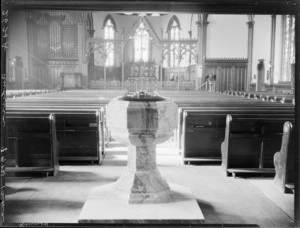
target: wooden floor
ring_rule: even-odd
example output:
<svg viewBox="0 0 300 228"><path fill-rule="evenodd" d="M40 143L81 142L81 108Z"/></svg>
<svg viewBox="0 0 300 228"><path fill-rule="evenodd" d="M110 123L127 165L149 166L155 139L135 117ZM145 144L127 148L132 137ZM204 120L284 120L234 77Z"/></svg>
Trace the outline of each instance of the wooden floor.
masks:
<svg viewBox="0 0 300 228"><path fill-rule="evenodd" d="M158 146L157 152L157 161L159 169L168 182L190 187L199 204L205 217L206 224L216 224L217 228L229 223L234 227L242 227L248 225L256 225L260 227L290 227L293 219L293 194L281 194L273 184L272 178L237 178L227 177L222 173L219 165L196 165L184 166L180 165L178 154L170 142ZM59 174L54 177L37 177L33 178L17 177L6 177L5 222L10 223L76 223L82 207L92 188L101 185L113 182L120 176L126 165L127 161L126 147L117 143L111 143L102 165L81 164L77 165L61 165Z"/></svg>

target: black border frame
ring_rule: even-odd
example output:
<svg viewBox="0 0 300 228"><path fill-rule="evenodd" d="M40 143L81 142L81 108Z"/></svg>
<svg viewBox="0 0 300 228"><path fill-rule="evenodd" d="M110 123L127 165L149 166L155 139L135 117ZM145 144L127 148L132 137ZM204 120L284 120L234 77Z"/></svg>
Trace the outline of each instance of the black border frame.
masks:
<svg viewBox="0 0 300 228"><path fill-rule="evenodd" d="M121 11L152 12L199 13L224 14L291 14L295 15L295 36L296 52L295 56L296 60L295 69L295 129L296 133L295 170L294 217L295 215L293 227L300 227L300 107L299 103L300 95L300 6L300 0L184 0L135 0L128 1L124 0L30 0L1 0L1 178L0 183L1 191L0 224L4 226L5 188L5 168L4 164L5 158L5 151L7 150L5 130L5 110L6 72L6 51L8 47L8 22L10 10L26 10L33 9L54 10L99 11L114 11L119 12ZM78 224L46 224L52 226L78 226ZM44 224L24 224L21 226L43 226ZM239 227L234 225L224 224L219 227ZM207 224L200 227L217 227ZM171 227L179 227L173 224ZM197 227L190 224L189 227ZM187 227L183 225L178 225L181 227ZM80 223L78 227L83 227Z"/></svg>

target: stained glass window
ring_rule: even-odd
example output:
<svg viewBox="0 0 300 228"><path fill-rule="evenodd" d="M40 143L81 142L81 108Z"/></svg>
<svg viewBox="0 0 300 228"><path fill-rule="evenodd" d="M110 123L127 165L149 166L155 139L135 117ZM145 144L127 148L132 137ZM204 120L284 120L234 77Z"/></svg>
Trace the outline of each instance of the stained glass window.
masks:
<svg viewBox="0 0 300 228"><path fill-rule="evenodd" d="M149 56L149 33L146 28L143 22L141 22L135 33L134 40L134 56L135 62L141 62L139 61L148 62Z"/></svg>
<svg viewBox="0 0 300 228"><path fill-rule="evenodd" d="M179 25L175 17L173 17L170 22L169 25L168 29L169 31L169 39L172 40L179 40ZM170 46L169 59L170 63L170 67L174 67L178 66L178 43L171 43Z"/></svg>
<svg viewBox="0 0 300 228"><path fill-rule="evenodd" d="M114 64L114 54L115 56L114 49L114 43L109 41L105 43L106 53L106 57L105 66L113 66ZM104 29L104 39L109 40L113 40L115 37L115 30L114 25L111 19L108 19L106 22Z"/></svg>
<svg viewBox="0 0 300 228"><path fill-rule="evenodd" d="M291 15L285 15L283 18L283 41L282 70L281 81L290 81L291 79L291 64L295 63L295 17Z"/></svg>

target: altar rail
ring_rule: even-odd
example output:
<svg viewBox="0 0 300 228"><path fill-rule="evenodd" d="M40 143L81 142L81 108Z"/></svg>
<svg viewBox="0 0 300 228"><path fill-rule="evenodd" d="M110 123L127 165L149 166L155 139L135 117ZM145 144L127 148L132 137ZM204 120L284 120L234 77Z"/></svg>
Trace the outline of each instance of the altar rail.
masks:
<svg viewBox="0 0 300 228"><path fill-rule="evenodd" d="M43 90L35 90L31 89L33 90L6 90L6 98L12 98L28 96L36 95L40 94L44 94L56 92L56 90L51 90L47 89Z"/></svg>
<svg viewBox="0 0 300 228"><path fill-rule="evenodd" d="M130 91L136 91L140 90L155 91L168 90L166 91L187 90L196 90L196 82L194 81L166 81L144 80L126 80L122 86L122 82L117 80L104 82L103 80L92 80L89 84L89 89L93 89L106 90L104 89L115 90L124 89Z"/></svg>

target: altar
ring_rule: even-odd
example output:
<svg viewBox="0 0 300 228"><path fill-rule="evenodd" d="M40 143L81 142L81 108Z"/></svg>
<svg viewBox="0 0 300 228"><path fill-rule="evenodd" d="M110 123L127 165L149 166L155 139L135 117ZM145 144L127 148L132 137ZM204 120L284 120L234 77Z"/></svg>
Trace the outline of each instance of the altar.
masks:
<svg viewBox="0 0 300 228"><path fill-rule="evenodd" d="M61 89L77 89L82 88L82 74L80 73L61 73Z"/></svg>

